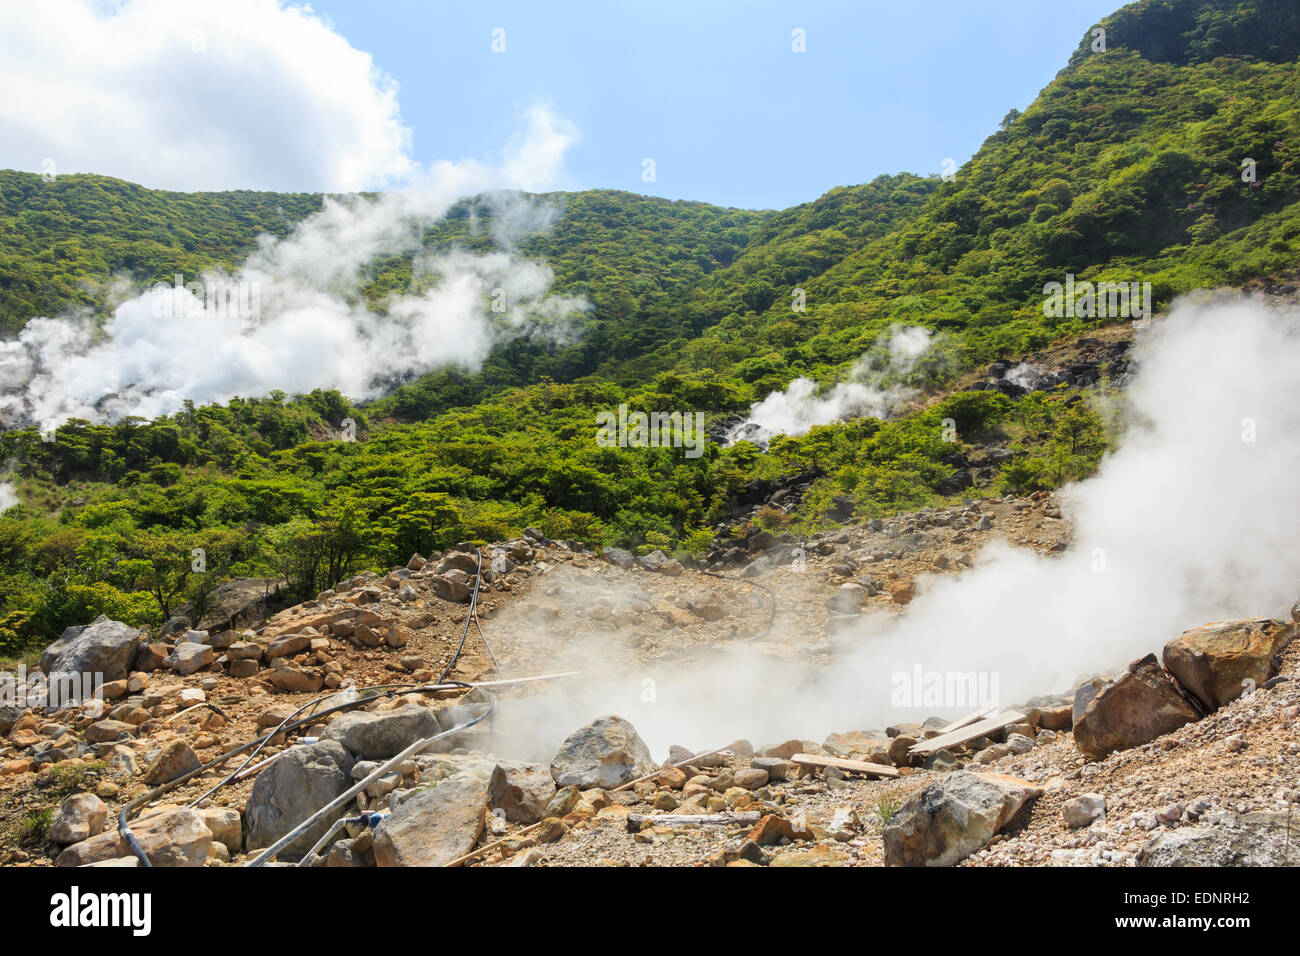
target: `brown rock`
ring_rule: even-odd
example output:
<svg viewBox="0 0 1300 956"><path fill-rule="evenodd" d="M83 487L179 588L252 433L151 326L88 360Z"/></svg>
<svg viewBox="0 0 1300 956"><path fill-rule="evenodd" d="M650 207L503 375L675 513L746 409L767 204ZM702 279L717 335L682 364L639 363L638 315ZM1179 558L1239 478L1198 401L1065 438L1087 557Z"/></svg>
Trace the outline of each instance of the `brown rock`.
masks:
<svg viewBox="0 0 1300 956"><path fill-rule="evenodd" d="M1038 728L1056 731L1070 730L1072 726L1072 709L1070 705L1062 705L1055 707L1047 707L1039 709L1038 722Z"/></svg>
<svg viewBox="0 0 1300 956"><path fill-rule="evenodd" d="M324 677L305 672L289 666L269 668L265 675L276 688L284 692L295 693L313 693L320 690L324 682Z"/></svg>
<svg viewBox="0 0 1300 956"><path fill-rule="evenodd" d="M260 666L257 660L244 659L231 661L229 665L229 677L237 679L245 679L250 678L258 674L260 670Z"/></svg>
<svg viewBox="0 0 1300 956"><path fill-rule="evenodd" d="M277 638L270 643L265 650L264 655L268 660L295 655L310 647L311 641L310 635L296 634Z"/></svg>
<svg viewBox="0 0 1300 956"><path fill-rule="evenodd" d="M156 786L170 781L201 766L201 762L189 745L185 741L177 740L166 745L147 770L143 778L145 785Z"/></svg>
<svg viewBox="0 0 1300 956"><path fill-rule="evenodd" d="M897 583L890 587L890 595L893 602L899 604L907 604L915 597L915 588L913 582Z"/></svg>
<svg viewBox="0 0 1300 956"><path fill-rule="evenodd" d="M1102 759L1112 753L1144 744L1197 719L1200 715L1192 700L1160 665L1153 653L1130 664L1127 673L1095 694L1082 710L1074 725L1074 740L1080 750L1094 759Z"/></svg>
<svg viewBox="0 0 1300 956"><path fill-rule="evenodd" d="M152 643L141 646L137 652L132 665L132 670L146 673L155 671L162 668L170 652L166 645L158 643Z"/></svg>
<svg viewBox="0 0 1300 956"><path fill-rule="evenodd" d="M776 844L783 838L791 840L811 840L815 838L811 830L797 826L788 819L772 814L767 814L756 823L746 835L745 839L761 846Z"/></svg>
<svg viewBox="0 0 1300 956"><path fill-rule="evenodd" d="M92 724L85 730L85 739L91 743L104 743L114 741L134 735L137 726L120 720L105 719Z"/></svg>

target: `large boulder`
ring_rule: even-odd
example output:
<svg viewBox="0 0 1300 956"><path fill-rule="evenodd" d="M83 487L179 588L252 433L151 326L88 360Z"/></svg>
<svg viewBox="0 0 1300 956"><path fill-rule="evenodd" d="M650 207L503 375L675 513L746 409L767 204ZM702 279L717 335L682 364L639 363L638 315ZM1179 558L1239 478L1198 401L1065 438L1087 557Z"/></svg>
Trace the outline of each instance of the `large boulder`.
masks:
<svg viewBox="0 0 1300 956"><path fill-rule="evenodd" d="M1164 665L1183 687L1199 700L1207 710L1214 710L1239 697L1247 687L1255 687L1275 674L1274 658L1294 636L1295 625L1283 621L1266 618L1213 623L1186 631L1165 645L1163 653Z"/></svg>
<svg viewBox="0 0 1300 956"><path fill-rule="evenodd" d="M1157 834L1138 851L1136 862L1140 867L1213 867L1236 866L1272 867L1296 864L1300 846L1300 817L1281 812L1258 811L1242 814L1222 813L1212 826L1183 827ZM1288 845L1292 848L1288 858L1286 849Z"/></svg>
<svg viewBox="0 0 1300 956"><path fill-rule="evenodd" d="M250 851L270 846L304 820L352 786L351 773L354 759L343 745L333 740L322 740L315 744L295 747L272 763L259 774L249 797L245 816L248 826L246 845ZM294 840L280 855L285 858L304 855L336 820L353 808L345 804Z"/></svg>
<svg viewBox="0 0 1300 956"><path fill-rule="evenodd" d="M628 721L612 715L594 720L568 737L550 764L551 774L558 786L574 786L584 790L594 787L613 788L637 778L651 774L657 769L651 758L648 748Z"/></svg>
<svg viewBox="0 0 1300 956"><path fill-rule="evenodd" d="M190 808L173 808L131 821L129 828L154 867L196 867L204 865L213 838L200 813ZM133 852L114 825L111 829L67 847L56 859L56 866L80 866L133 856Z"/></svg>
<svg viewBox="0 0 1300 956"><path fill-rule="evenodd" d="M261 620L267 612L279 603L282 590L288 584L284 579L272 578L235 578L218 585L207 598L204 613L196 625L196 629L212 631L240 630Z"/></svg>
<svg viewBox="0 0 1300 956"><path fill-rule="evenodd" d="M500 810L508 822L531 824L542 819L542 814L556 793L556 785L546 765L509 762L502 762L494 768L488 786L488 807L494 811Z"/></svg>
<svg viewBox="0 0 1300 956"><path fill-rule="evenodd" d="M483 830L486 816L487 789L483 781L469 777L454 777L417 793L400 804L373 832L373 851L377 866L442 866L472 850Z"/></svg>
<svg viewBox="0 0 1300 956"><path fill-rule="evenodd" d="M45 674L101 674L104 683L124 679L128 676L142 637L141 631L101 614L90 625L69 628L42 653L39 666Z"/></svg>
<svg viewBox="0 0 1300 956"><path fill-rule="evenodd" d="M906 801L892 817L882 833L886 864L897 866L948 866L956 864L981 848L997 833L1010 823L1027 803L1041 795L1042 790L1023 780L999 774L956 771L925 787Z"/></svg>
<svg viewBox="0 0 1300 956"><path fill-rule="evenodd" d="M398 754L416 741L437 734L441 728L437 714L433 709L416 704L410 704L387 711L373 712L358 711L342 715L329 724L324 734L325 739L338 741L361 760L385 760Z"/></svg>
<svg viewBox="0 0 1300 956"><path fill-rule="evenodd" d="M1160 665L1153 653L1130 664L1127 673L1095 693L1083 708L1075 707L1077 715L1073 730L1075 743L1082 752L1094 759L1102 759L1112 753L1144 744L1197 719L1200 713L1193 701Z"/></svg>

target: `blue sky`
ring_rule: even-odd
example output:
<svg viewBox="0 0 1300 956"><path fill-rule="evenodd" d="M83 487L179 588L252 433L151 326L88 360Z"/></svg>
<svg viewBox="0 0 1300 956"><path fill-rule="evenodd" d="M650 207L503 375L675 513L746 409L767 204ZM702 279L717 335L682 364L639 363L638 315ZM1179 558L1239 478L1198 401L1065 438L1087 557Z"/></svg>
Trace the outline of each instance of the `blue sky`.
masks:
<svg viewBox="0 0 1300 956"><path fill-rule="evenodd" d="M312 4L352 45L373 55L376 65L399 82L402 118L413 130L417 161L492 156L518 127L520 112L542 102L577 126L582 136L566 159L573 186L610 188L752 208L782 208L813 199L835 185L859 183L889 172L937 173L947 156L964 163L1010 108L1025 108L1053 77L1091 26L1121 5L1120 0L940 0L797 3L778 0L631 3L541 2L447 2L326 0ZM791 50L793 29L806 31L806 53ZM505 30L505 53L492 53L492 30ZM642 181L642 160L655 159L656 182Z"/></svg>

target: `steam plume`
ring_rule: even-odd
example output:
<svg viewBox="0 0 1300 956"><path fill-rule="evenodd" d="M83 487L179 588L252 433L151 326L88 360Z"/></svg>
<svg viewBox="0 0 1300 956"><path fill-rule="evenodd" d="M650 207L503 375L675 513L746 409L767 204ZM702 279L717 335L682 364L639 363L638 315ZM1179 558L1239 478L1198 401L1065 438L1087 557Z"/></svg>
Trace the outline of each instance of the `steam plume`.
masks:
<svg viewBox="0 0 1300 956"><path fill-rule="evenodd" d="M460 196L521 184L532 188L557 178L565 151L577 134L570 125L541 108L530 112L526 131L493 167L473 161L437 164L409 188L368 200L356 195L330 199L283 241L266 237L235 275L207 275L194 287L156 286L122 302L101 330L86 317L37 318L15 340L0 343L0 420L9 425L34 422L47 429L73 417L113 422L131 414L149 418L177 410L186 398L197 403L223 402L236 395L262 395L276 389L298 394L318 387L338 389L353 398L371 398L405 378L448 362L477 368L495 342L527 332L568 335L565 318L586 306L582 299L548 295L554 277L545 263L524 261L508 250L479 255L459 251L431 257L418 252L425 227L440 219ZM428 289L389 296L380 315L368 308L361 291L376 257L416 252L415 275L429 278ZM524 197L497 196L504 213L497 227L503 239L514 239L513 227L545 225L548 215ZM226 291L214 306L209 290Z"/></svg>
<svg viewBox="0 0 1300 956"><path fill-rule="evenodd" d="M1135 351L1139 367L1127 393L1130 410L1126 432L1095 476L1062 492L1062 509L1075 526L1074 544L1063 554L1046 556L1000 543L983 549L970 572L932 578L902 616L868 620L839 646L836 667L821 672L801 662L807 653L777 659L748 646L721 649L698 667L611 667L603 680L591 679L585 694L535 702L530 716L537 750L544 751L598 713L617 712L631 720L660 759L673 741L703 750L743 736L761 744L940 716L955 716L974 707L901 709L891 699L894 676L914 671L996 674L1000 705L1009 707L1036 695L1068 691L1081 674L1120 669L1189 628L1216 620L1261 616L1284 617L1300 591L1300 553L1295 546L1295 529L1300 526L1300 408L1293 385L1300 377L1300 309L1274 308L1238 295L1204 295L1177 303L1168 318L1140 331ZM788 646L815 639L794 632L779 639ZM646 679L653 680L653 700L645 700ZM586 670L600 672L598 655Z"/></svg>

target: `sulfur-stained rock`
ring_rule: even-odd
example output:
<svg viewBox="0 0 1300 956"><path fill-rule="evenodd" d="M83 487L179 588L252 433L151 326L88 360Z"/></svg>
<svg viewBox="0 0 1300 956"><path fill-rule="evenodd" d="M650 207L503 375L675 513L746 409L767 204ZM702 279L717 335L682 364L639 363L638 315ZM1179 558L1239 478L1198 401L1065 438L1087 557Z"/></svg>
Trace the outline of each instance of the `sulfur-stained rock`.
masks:
<svg viewBox="0 0 1300 956"><path fill-rule="evenodd" d="M1272 619L1251 619L1214 623L1188 630L1165 645L1162 658L1166 669L1208 710L1214 710L1237 698L1249 687L1257 686L1275 675L1274 658L1295 635L1295 624Z"/></svg>

